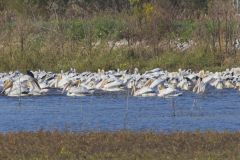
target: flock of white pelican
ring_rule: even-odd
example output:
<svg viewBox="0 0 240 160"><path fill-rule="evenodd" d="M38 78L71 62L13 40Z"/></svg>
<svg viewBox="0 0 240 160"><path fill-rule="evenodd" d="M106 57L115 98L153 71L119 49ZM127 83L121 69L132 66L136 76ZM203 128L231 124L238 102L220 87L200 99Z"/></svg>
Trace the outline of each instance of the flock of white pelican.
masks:
<svg viewBox="0 0 240 160"><path fill-rule="evenodd" d="M236 89L240 91L240 68L228 69L222 72L212 72L206 71L194 72L190 70L185 70L179 69L178 72L170 72L157 68L143 73L139 73L137 67L131 72L127 70L122 71L118 70L109 70L111 71L98 70L98 72L88 72L78 73L73 69L67 72L55 73L43 71L29 71L25 74L21 73L18 71L6 73L0 73L0 92L2 96L10 96L14 97L21 96L37 96L49 94L50 89L57 89L68 96L83 96L92 95L98 92L113 92L126 91L133 96L139 96L146 97L153 96L166 97L181 96L185 91L193 92L197 94L202 94L210 88L219 90L222 89Z"/></svg>

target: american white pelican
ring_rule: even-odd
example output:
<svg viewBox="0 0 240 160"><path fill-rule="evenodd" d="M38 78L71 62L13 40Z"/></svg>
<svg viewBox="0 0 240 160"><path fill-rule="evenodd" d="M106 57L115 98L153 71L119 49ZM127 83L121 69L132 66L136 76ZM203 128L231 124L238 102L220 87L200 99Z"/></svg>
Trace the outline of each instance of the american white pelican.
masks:
<svg viewBox="0 0 240 160"><path fill-rule="evenodd" d="M133 96L141 96L143 97L156 96L156 93L152 88L145 86L143 88L137 89L135 80L133 83L131 94Z"/></svg>
<svg viewBox="0 0 240 160"><path fill-rule="evenodd" d="M197 83L193 89L193 92L199 94L203 94L204 93L206 88L206 84L203 82L201 77L199 77L197 81Z"/></svg>
<svg viewBox="0 0 240 160"><path fill-rule="evenodd" d="M84 96L93 94L94 90L88 90L87 88L80 85L80 81L79 80L75 82L69 81L64 88L62 92L64 93L66 90L67 94L65 95L70 96Z"/></svg>
<svg viewBox="0 0 240 160"><path fill-rule="evenodd" d="M171 85L167 87L166 87L163 85L159 85L158 88L158 96L161 97L173 97L180 96L183 94L175 88L173 88L175 87Z"/></svg>
<svg viewBox="0 0 240 160"><path fill-rule="evenodd" d="M4 85L2 93L3 94L7 96L13 97L22 96L28 96L29 90L25 85L24 87L21 83L17 82L19 83L13 82L13 81L9 79L10 80L5 80L4 83Z"/></svg>
<svg viewBox="0 0 240 160"><path fill-rule="evenodd" d="M182 90L188 91L192 89L193 89L193 85L190 79L186 77L185 77L178 83L177 87L181 89Z"/></svg>
<svg viewBox="0 0 240 160"><path fill-rule="evenodd" d="M4 88L2 92L4 94L7 96L22 96L37 95L41 95L41 89L37 81L34 77L33 73L31 71L27 71L27 75L20 76L14 81L10 79L4 81Z"/></svg>

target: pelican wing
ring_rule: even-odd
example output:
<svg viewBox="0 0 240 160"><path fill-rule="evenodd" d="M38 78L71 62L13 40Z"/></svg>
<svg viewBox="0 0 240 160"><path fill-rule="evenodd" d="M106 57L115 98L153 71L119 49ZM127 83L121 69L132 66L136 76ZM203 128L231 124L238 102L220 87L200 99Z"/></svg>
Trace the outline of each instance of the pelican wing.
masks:
<svg viewBox="0 0 240 160"><path fill-rule="evenodd" d="M140 89L135 92L135 96L139 96L143 94L149 93L153 93L154 91L154 90L148 87L144 87Z"/></svg>
<svg viewBox="0 0 240 160"><path fill-rule="evenodd" d="M104 86L104 88L113 88L120 87L123 83L120 81L116 81L109 83Z"/></svg>
<svg viewBox="0 0 240 160"><path fill-rule="evenodd" d="M164 82L165 81L161 79L157 79L155 80L154 80L152 84L151 83L150 88L154 88L158 86L160 84Z"/></svg>

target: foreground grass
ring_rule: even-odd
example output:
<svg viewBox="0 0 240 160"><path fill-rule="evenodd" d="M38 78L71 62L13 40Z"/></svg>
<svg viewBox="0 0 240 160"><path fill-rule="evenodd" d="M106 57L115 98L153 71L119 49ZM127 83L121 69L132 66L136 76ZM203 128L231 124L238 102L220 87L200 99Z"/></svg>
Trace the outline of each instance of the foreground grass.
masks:
<svg viewBox="0 0 240 160"><path fill-rule="evenodd" d="M210 132L206 133L180 133L166 134L144 133L132 133L128 132L108 133L75 133L43 132L41 131L36 133L14 133L0 134L0 159L25 160L55 160L66 159L70 160L83 159L105 159L127 160L136 159L164 159L162 160L171 159L178 160L187 159L194 159L198 160L209 159L213 160L226 159L240 159L240 133L214 133Z"/></svg>

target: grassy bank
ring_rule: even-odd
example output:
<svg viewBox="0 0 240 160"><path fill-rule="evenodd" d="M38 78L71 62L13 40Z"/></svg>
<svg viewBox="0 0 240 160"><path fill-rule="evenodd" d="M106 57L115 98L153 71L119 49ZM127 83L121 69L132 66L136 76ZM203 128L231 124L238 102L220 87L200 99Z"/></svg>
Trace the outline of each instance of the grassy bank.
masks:
<svg viewBox="0 0 240 160"><path fill-rule="evenodd" d="M230 67L238 66L240 62L240 57L238 53L229 55L224 53L220 53L219 50L212 50L207 44L200 44L200 39L197 44L188 49L184 50L179 49L168 41L173 41L177 38L171 37L171 39L164 38L162 41L152 41L141 34L148 34L143 31L138 34L138 29L126 30L130 24L126 21L136 20L136 17L123 15L107 16L106 13L101 16L97 16L87 20L62 20L61 22L51 21L36 21L38 22L27 21L22 25L20 21L12 24L8 24L1 32L5 35L0 46L0 71L20 70L23 71L30 69L35 70L41 69L51 71L69 70L71 68L75 68L79 71L97 71L98 68L107 70L112 69L132 69L137 67L142 71L158 67L176 72L180 68L198 70L204 69L213 70L221 70ZM181 30L180 37L188 37L192 34L191 27L193 22L185 23L189 21L182 21L178 24L183 24L175 30ZM123 40L128 41L128 44L118 47L113 44ZM20 33L18 24L22 31ZM24 25L24 28L20 26ZM132 36L127 39L128 36Z"/></svg>
<svg viewBox="0 0 240 160"><path fill-rule="evenodd" d="M190 69L198 71L203 69L213 71L220 71L232 67L236 67L240 65L240 56L237 55L232 57L229 57L223 60L221 58L218 54L210 53L206 54L203 49L195 49L190 51L180 52L172 51L168 51L164 53L155 55L151 51L151 49L142 48L138 48L134 51L127 48L116 49L112 50L104 45L96 47L92 50L90 54L84 54L81 52L74 52L60 53L32 51L26 52L17 51L11 54L2 52L0 55L1 62L0 65L0 71L2 72L14 70L18 70L25 71L29 69L36 70L40 69L43 70L59 72L61 70L67 71L71 68L76 68L77 71L97 71L99 68L107 70L112 69L123 69L121 70L139 68L141 72L148 70L159 67L171 71L176 71L180 68L185 69Z"/></svg>
<svg viewBox="0 0 240 160"><path fill-rule="evenodd" d="M130 133L126 132L110 133L86 133L88 134L72 133L44 132L39 132L35 133L14 133L0 134L0 159L25 160L55 160L66 159L70 160L83 159L87 159L91 160L98 159L110 159L129 160L134 159L148 160L152 159L175 160L190 159L201 160L209 159L213 160L238 159L240 158L240 133L214 133L210 132L206 133L183 133L165 134L143 133Z"/></svg>

